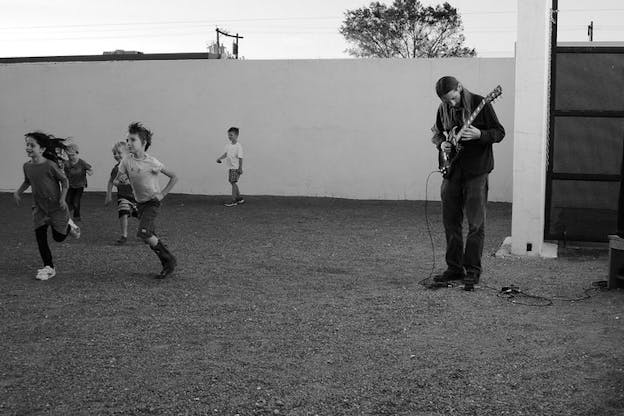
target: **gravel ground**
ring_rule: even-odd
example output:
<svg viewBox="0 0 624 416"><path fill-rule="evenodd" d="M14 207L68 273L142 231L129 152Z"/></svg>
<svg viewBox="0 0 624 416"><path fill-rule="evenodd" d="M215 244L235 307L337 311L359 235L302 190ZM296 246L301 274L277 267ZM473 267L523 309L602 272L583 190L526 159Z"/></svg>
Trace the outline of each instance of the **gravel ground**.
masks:
<svg viewBox="0 0 624 416"><path fill-rule="evenodd" d="M103 206L103 193L85 193L83 205L82 239L52 244L58 275L46 283L33 279L40 262L30 220L29 197L17 208L8 193L1 193L0 300L0 415L130 414L137 415L624 415L624 292L592 289L592 282L607 279L607 249L565 249L557 260L492 256L510 230L511 205L496 203L489 204L482 283L475 292L465 292L459 287L427 291L419 282L430 274L433 264L432 247L427 230L423 201L360 201L319 198L249 197L246 205L226 209L219 204L224 198L172 194L166 199L159 222L161 234L180 261L176 277L162 281L153 279L160 265L152 252L132 237L126 247L112 244L119 236L115 208ZM439 202L427 205L436 256L435 270L442 270L444 247ZM513 284L536 297L502 295L498 289ZM132 236L137 222L131 221Z"/></svg>

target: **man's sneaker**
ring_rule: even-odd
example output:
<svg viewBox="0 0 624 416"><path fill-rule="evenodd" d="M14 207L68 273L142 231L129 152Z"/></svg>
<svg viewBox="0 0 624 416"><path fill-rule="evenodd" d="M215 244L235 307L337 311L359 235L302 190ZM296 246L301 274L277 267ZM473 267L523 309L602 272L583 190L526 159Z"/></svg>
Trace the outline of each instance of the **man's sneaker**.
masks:
<svg viewBox="0 0 624 416"><path fill-rule="evenodd" d="M125 244L127 241L127 236L121 236L116 242L116 244L121 245Z"/></svg>
<svg viewBox="0 0 624 416"><path fill-rule="evenodd" d="M69 234L74 238L78 239L81 235L80 227L76 225L74 221L70 218L68 224L70 228Z"/></svg>
<svg viewBox="0 0 624 416"><path fill-rule="evenodd" d="M43 269L39 269L37 274L36 279L44 281L49 279L55 276L56 274L55 269L49 266L45 266Z"/></svg>
<svg viewBox="0 0 624 416"><path fill-rule="evenodd" d="M455 272L447 270L441 274L434 276L433 280L438 283L442 283L460 280L464 280L466 276L465 275L464 273L460 272Z"/></svg>
<svg viewBox="0 0 624 416"><path fill-rule="evenodd" d="M234 201L230 202L228 202L223 205L226 207L233 207L237 205L238 205L238 203Z"/></svg>
<svg viewBox="0 0 624 416"><path fill-rule="evenodd" d="M244 204L245 202L245 201L242 197L240 198L236 201L238 205L239 204Z"/></svg>
<svg viewBox="0 0 624 416"><path fill-rule="evenodd" d="M465 278L464 281L464 290L467 291L473 291L476 284L478 284L479 280L479 276L474 273L468 273Z"/></svg>

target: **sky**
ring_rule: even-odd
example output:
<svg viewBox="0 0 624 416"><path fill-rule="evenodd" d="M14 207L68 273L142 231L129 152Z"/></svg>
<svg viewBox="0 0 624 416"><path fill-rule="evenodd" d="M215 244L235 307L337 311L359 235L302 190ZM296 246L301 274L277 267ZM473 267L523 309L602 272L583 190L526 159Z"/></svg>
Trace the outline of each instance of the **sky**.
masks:
<svg viewBox="0 0 624 416"><path fill-rule="evenodd" d="M0 57L50 56L59 55L99 55L106 51L120 49L156 53L206 52L208 45L216 40L215 28L243 36L239 43L239 55L245 59L334 59L351 57L344 51L350 46L338 32L346 10L367 6L371 0L114 0L0 0ZM467 46L476 48L479 57L513 57L517 25L517 0L449 0L450 4L458 9L462 17ZM624 41L624 2L620 0L559 0L559 41L587 41L587 24L594 21L594 41ZM420 0L425 5L437 5L443 1ZM231 51L231 40L226 40L225 44Z"/></svg>

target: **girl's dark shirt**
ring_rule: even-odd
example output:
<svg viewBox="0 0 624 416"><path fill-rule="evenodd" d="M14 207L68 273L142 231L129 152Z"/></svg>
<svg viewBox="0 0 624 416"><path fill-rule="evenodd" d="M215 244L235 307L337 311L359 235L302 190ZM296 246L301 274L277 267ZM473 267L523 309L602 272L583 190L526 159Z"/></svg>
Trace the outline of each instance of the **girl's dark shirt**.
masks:
<svg viewBox="0 0 624 416"><path fill-rule="evenodd" d="M43 163L34 163L31 161L24 163L23 167L24 177L24 182L32 188L32 193L35 205L45 212L51 212L61 208L59 203L61 192L61 186L67 186L68 181L64 173L55 162L45 159Z"/></svg>
<svg viewBox="0 0 624 416"><path fill-rule="evenodd" d="M87 183L86 172L91 169L91 165L80 158L73 166L70 161L64 161L64 167L65 173L69 181L69 188L83 188L87 187Z"/></svg>

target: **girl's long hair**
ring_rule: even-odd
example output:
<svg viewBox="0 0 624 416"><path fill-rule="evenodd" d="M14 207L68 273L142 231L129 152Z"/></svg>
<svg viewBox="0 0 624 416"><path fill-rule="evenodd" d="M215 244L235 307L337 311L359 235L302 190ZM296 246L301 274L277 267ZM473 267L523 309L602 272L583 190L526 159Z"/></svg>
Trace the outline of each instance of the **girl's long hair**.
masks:
<svg viewBox="0 0 624 416"><path fill-rule="evenodd" d="M57 154L57 149L64 151L68 149L65 143L65 139L56 137L52 135L40 132L31 132L26 134L25 133L25 137L29 137L38 143L40 147L44 149L43 157L44 157L58 164L59 162L59 158Z"/></svg>

